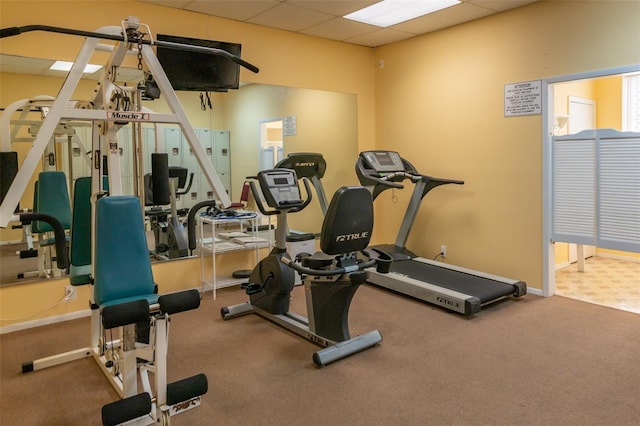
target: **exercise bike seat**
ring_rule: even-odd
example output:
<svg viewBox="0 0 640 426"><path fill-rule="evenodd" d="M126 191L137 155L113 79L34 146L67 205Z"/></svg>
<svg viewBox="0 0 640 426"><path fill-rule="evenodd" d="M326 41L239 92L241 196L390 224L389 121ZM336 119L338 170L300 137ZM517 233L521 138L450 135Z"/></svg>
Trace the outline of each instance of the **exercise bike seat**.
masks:
<svg viewBox="0 0 640 426"><path fill-rule="evenodd" d="M331 266L334 260L335 260L334 256L328 255L322 252L317 252L313 254L301 258L301 262L302 266L307 267L313 269L325 269Z"/></svg>

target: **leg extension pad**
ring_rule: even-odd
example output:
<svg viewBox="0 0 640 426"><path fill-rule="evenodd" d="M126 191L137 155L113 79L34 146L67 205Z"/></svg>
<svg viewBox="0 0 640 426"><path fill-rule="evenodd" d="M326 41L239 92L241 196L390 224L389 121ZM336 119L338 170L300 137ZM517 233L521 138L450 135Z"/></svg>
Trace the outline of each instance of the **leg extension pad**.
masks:
<svg viewBox="0 0 640 426"><path fill-rule="evenodd" d="M146 392L117 401L103 406L102 411L102 421L104 426L113 426L150 414L152 407L150 395Z"/></svg>
<svg viewBox="0 0 640 426"><path fill-rule="evenodd" d="M162 313L171 314L182 312L198 308L200 304L200 295L199 290L193 289L174 293L167 294L159 297L158 302Z"/></svg>
<svg viewBox="0 0 640 426"><path fill-rule="evenodd" d="M147 300L142 299L110 306L103 308L101 313L103 325L105 329L109 329L139 322L148 321L150 314L149 304Z"/></svg>
<svg viewBox="0 0 640 426"><path fill-rule="evenodd" d="M208 383L206 375L202 374L200 374L171 383L167 385L167 405L173 405L205 394L208 390Z"/></svg>

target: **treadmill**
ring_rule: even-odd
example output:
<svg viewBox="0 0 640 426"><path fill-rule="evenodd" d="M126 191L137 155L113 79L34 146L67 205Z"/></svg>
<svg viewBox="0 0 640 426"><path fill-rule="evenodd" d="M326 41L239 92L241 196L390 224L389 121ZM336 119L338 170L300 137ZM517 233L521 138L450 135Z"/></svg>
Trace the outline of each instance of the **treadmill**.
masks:
<svg viewBox="0 0 640 426"><path fill-rule="evenodd" d="M447 184L464 184L464 181L431 177L420 174L411 163L400 156L397 152L377 150L361 152L356 163L356 170L360 183L371 191L374 200L385 190L393 188L401 189L405 187L401 182L408 180L415 185L395 243L375 246L371 248L390 256L391 260L388 273L379 272L376 268L369 268L369 283L400 293L467 316L471 316L477 313L485 306L509 297L521 297L527 293L525 282L448 264L420 257L406 248L406 242L423 198L433 188Z"/></svg>

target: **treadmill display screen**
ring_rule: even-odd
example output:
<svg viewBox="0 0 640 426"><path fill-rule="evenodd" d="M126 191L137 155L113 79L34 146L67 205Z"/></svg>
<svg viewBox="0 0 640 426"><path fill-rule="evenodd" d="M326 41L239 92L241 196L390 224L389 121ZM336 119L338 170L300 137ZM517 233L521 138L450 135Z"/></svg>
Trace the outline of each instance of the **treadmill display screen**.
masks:
<svg viewBox="0 0 640 426"><path fill-rule="evenodd" d="M287 178L274 178L274 184L279 185L286 185L289 183Z"/></svg>
<svg viewBox="0 0 640 426"><path fill-rule="evenodd" d="M368 164L377 172L382 173L400 171L406 171L400 155L396 152L390 151L369 151L362 153Z"/></svg>
<svg viewBox="0 0 640 426"><path fill-rule="evenodd" d="M378 156L377 158L379 161L381 165L386 166L392 165L394 164L392 159L387 155L383 156Z"/></svg>

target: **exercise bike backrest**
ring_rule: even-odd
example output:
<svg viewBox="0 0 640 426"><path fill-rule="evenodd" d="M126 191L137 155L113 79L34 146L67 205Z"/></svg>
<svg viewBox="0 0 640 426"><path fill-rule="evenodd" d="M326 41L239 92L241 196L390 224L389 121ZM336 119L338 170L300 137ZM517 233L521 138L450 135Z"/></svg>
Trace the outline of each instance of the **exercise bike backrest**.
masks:
<svg viewBox="0 0 640 426"><path fill-rule="evenodd" d="M330 269L320 269L305 267L293 262L285 257L281 261L301 273L313 276L324 276L344 274L367 268L376 264L377 260L372 252L366 249L370 241L373 228L373 202L371 194L367 189L361 186L345 186L337 190L330 203L322 225L320 248L325 255L338 256L344 256L358 252L364 255L365 259L357 262L343 262L341 266ZM322 256L319 262L322 263Z"/></svg>
<svg viewBox="0 0 640 426"><path fill-rule="evenodd" d="M364 187L351 187L345 186L337 190L332 199L322 226L320 247L323 252L330 255L335 255L361 251L369 245L373 228L373 205L371 195Z"/></svg>

